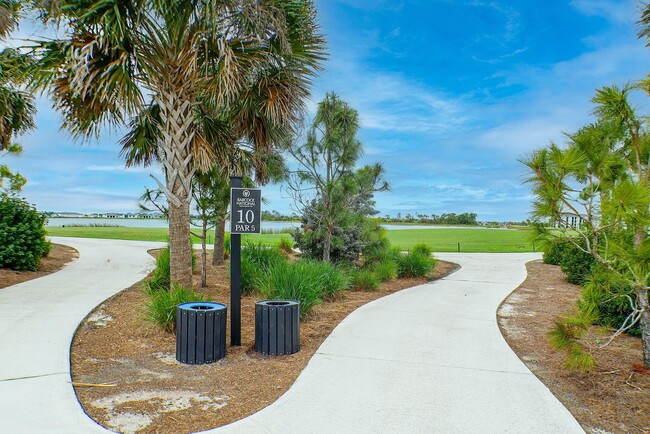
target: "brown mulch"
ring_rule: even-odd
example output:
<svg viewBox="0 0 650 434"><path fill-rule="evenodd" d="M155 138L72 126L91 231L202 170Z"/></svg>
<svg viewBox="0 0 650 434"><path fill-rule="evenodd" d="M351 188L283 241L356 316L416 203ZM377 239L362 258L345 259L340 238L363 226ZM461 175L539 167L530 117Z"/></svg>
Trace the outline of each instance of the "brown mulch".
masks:
<svg viewBox="0 0 650 434"><path fill-rule="evenodd" d="M242 347L228 347L226 358L212 364L197 366L183 365L175 361L175 337L142 320L142 307L146 301L141 284L136 285L120 293L99 306L80 327L74 339L71 351L72 378L74 382L101 386L79 386L75 388L78 398L87 414L104 426L126 432L184 433L204 430L224 425L251 415L272 403L289 388L323 341L347 315L363 304L405 288L425 283L426 279L399 279L382 285L379 290L371 292L345 291L332 300L316 306L301 324L301 351L293 355L272 357L259 355L254 350L254 304L260 296L243 296L242 301ZM206 299L229 304L228 266L208 267L208 288L203 289ZM439 261L433 279L447 275L457 268L456 264Z"/></svg>
<svg viewBox="0 0 650 434"><path fill-rule="evenodd" d="M35 279L60 270L65 265L79 257L78 251L71 247L57 244L52 244L52 248L48 255L41 260L41 265L38 271L17 271L6 269L0 269L0 289L16 284Z"/></svg>
<svg viewBox="0 0 650 434"><path fill-rule="evenodd" d="M639 369L642 362L641 339L627 335L620 336L604 349L592 348L597 365L593 372L587 374L572 372L563 367L564 360L563 353L554 350L548 343L548 333L553 326L555 318L573 312L582 288L567 282L559 267L537 261L527 264L528 278L503 303L499 310L498 319L503 334L509 344L527 366L569 410L588 433L650 433L650 374ZM605 341L612 331L593 326L584 340L593 346Z"/></svg>

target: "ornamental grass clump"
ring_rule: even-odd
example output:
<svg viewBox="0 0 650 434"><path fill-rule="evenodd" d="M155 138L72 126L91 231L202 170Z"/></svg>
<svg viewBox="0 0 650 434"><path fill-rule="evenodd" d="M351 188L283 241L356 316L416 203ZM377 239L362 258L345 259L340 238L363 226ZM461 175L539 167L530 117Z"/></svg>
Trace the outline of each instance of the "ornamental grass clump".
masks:
<svg viewBox="0 0 650 434"><path fill-rule="evenodd" d="M283 237L282 237L278 243L277 248L282 252L287 255L289 255L293 253L293 242L287 238Z"/></svg>
<svg viewBox="0 0 650 434"><path fill-rule="evenodd" d="M325 262L317 260L304 260L305 263L309 262L309 267L317 271L323 277L323 286L321 292L321 298L330 298L336 295L339 291L344 290L349 288L351 280L348 273L346 271L341 265L334 264L329 262Z"/></svg>
<svg viewBox="0 0 650 434"><path fill-rule="evenodd" d="M378 289L381 283L379 278L372 270L368 269L357 269L352 275L352 286L355 290L364 291L373 291Z"/></svg>
<svg viewBox="0 0 650 434"><path fill-rule="evenodd" d="M179 285L173 285L172 290L160 291L148 291L147 293L149 300L145 305L144 316L146 320L159 326L166 332L170 333L175 331L176 317L176 308L178 304L188 302L201 301L205 300L203 294L194 291L183 287Z"/></svg>
<svg viewBox="0 0 650 434"><path fill-rule="evenodd" d="M399 255L397 259L398 275L400 277L425 277L431 274L436 264L436 260L429 254L425 254L421 251L413 250L407 253Z"/></svg>
<svg viewBox="0 0 650 434"><path fill-rule="evenodd" d="M398 277L398 267L397 262L391 259L385 259L385 260L372 264L369 268L376 276L382 282L393 280Z"/></svg>
<svg viewBox="0 0 650 434"><path fill-rule="evenodd" d="M156 266L147 280L145 280L144 285L145 289L149 292L160 291L168 291L170 286L170 249L168 245L160 251L156 259Z"/></svg>
<svg viewBox="0 0 650 434"><path fill-rule="evenodd" d="M277 299L296 300L300 302L300 314L302 318L310 311L312 307L321 302L321 295L326 284L327 278L322 272L323 268L315 261L310 261L305 260L292 263L285 261L275 263L259 281L259 289L264 296L271 299Z"/></svg>
<svg viewBox="0 0 650 434"><path fill-rule="evenodd" d="M412 249L411 250L412 253L419 254L426 256L431 256L431 255L433 251L431 247L424 243L419 243L415 245L414 245Z"/></svg>
<svg viewBox="0 0 650 434"><path fill-rule="evenodd" d="M248 244L241 250L241 288L242 294L248 295L253 293L258 287L260 281L268 271L272 267L281 262L287 262L286 258L277 247L271 247L260 244Z"/></svg>

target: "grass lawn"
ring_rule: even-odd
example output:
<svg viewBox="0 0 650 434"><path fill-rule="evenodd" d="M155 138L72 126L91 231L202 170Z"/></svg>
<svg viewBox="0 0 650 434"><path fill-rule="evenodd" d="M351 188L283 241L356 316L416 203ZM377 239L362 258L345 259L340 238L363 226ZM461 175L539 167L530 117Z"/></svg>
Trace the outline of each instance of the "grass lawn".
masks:
<svg viewBox="0 0 650 434"><path fill-rule="evenodd" d="M386 231L391 244L399 246L403 249L408 249L419 243L424 243L430 246L434 251L443 252L455 252L459 250L459 243L461 252L533 252L533 244L528 239L529 232L524 230L476 229L466 228L447 228L443 229L419 229Z"/></svg>
<svg viewBox="0 0 650 434"><path fill-rule="evenodd" d="M387 236L392 244L406 250L419 243L425 243L431 246L434 251L445 252L457 252L460 244L460 252L533 252L533 244L527 239L528 231L521 230L477 229L457 228L443 229L416 229L387 231ZM94 238L151 241L168 241L168 230L164 228L93 227L47 227L47 234L51 236L60 236ZM275 244L283 237L291 240L291 235L285 234L261 234L243 236L243 243L248 241ZM214 240L212 232L210 236L210 242ZM194 238L192 242L199 243L198 239Z"/></svg>

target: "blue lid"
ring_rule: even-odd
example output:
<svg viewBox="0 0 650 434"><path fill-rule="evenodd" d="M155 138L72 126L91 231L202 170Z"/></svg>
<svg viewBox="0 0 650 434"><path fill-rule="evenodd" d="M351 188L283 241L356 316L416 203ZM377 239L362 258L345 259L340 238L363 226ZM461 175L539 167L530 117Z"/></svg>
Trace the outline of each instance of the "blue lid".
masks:
<svg viewBox="0 0 650 434"><path fill-rule="evenodd" d="M226 305L220 303L210 302L188 302L184 303L178 304L178 308L188 310L201 310L199 311L214 310L225 309Z"/></svg>

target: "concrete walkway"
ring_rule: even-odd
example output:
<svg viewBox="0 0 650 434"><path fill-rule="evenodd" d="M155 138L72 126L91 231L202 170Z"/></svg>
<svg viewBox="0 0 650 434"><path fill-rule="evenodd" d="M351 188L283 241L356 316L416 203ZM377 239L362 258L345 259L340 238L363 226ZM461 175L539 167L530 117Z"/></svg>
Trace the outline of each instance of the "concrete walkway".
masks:
<svg viewBox="0 0 650 434"><path fill-rule="evenodd" d="M576 421L539 380L531 374L506 344L498 329L495 312L500 302L525 279L525 262L538 258L539 254L437 254L440 258L459 263L464 268L441 281L405 290L363 306L343 321L323 344L294 384L277 402L248 418L212 432L263 433L455 433L564 433L583 432ZM160 247L161 243L55 238L55 242L71 245L80 251L80 259L55 274L0 290L0 431L14 433L78 433L107 432L84 414L69 383L69 346L77 326L93 308L107 298L143 278L154 264L146 249Z"/></svg>
<svg viewBox="0 0 650 434"><path fill-rule="evenodd" d="M53 238L54 242L71 246L79 250L80 258L57 273L0 290L0 432L13 433L79 433L108 432L85 415L78 402L71 383L69 356L71 341L78 325L93 308L114 294L144 278L153 267L154 262L147 250L164 244L131 241L97 240L74 238Z"/></svg>
<svg viewBox="0 0 650 434"><path fill-rule="evenodd" d="M436 254L440 258L461 264L462 269L440 281L404 290L361 307L345 319L319 349L295 383L278 401L250 417L222 428L210 431L216 433L572 433L584 432L568 411L513 353L501 335L496 320L496 310L501 301L526 278L525 262L539 258L540 254Z"/></svg>

